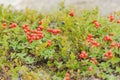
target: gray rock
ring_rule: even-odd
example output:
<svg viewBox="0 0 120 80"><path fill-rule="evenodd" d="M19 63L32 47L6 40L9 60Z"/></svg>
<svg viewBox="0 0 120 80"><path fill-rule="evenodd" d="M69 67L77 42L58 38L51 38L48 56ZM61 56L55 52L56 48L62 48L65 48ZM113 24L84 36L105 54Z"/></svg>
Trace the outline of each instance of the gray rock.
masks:
<svg viewBox="0 0 120 80"><path fill-rule="evenodd" d="M0 4L4 4L6 6L9 4L11 4L13 7L14 8L18 10L25 9L27 7L31 8L32 9L36 9L41 12L44 13L50 13L54 11L59 9L59 3L64 0L0 0ZM78 10L85 9L83 8L88 9L98 6L101 13L103 15L109 14L115 11L120 11L120 5L119 7L120 3L120 0L65 0L65 6L68 7L71 5L73 6Z"/></svg>

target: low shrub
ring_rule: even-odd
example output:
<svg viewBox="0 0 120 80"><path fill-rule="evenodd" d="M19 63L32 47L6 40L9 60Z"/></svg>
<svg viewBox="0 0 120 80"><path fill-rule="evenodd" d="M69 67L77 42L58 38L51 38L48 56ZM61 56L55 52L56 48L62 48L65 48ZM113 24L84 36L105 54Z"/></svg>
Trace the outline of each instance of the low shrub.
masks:
<svg viewBox="0 0 120 80"><path fill-rule="evenodd" d="M119 18L120 20L119 12L115 14L109 15L108 17L104 16L100 16L99 13L98 9L84 10L82 11L78 14L75 13L75 10L70 10L63 8L53 14L43 15L36 11L27 9L24 11L13 11L9 8L11 7L4 8L0 6L0 59L0 78L4 80L14 80L19 79L26 80L64 80L62 79L69 80L79 80L81 79L88 80L96 78L104 80L117 80L120 76L120 35L119 37L120 31L120 23Z"/></svg>

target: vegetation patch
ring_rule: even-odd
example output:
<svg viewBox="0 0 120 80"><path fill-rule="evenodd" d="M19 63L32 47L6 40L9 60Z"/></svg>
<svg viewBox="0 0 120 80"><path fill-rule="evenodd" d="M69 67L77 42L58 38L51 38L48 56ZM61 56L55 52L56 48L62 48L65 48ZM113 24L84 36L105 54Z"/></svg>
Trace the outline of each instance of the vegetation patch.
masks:
<svg viewBox="0 0 120 80"><path fill-rule="evenodd" d="M73 9L69 10L63 7L58 11L52 14L47 15L43 15L36 11L27 9L24 11L11 11L10 7L4 8L0 6L0 61L0 79L3 80L64 80L92 80L96 79L105 80L115 80L120 79L120 23L120 13L111 14L107 16L100 16L98 9L85 10L81 11L78 15Z"/></svg>

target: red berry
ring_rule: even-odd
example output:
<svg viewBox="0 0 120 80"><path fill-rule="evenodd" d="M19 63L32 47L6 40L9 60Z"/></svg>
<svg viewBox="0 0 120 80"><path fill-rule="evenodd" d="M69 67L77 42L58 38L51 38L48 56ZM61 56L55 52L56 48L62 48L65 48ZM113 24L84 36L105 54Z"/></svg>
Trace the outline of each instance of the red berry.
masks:
<svg viewBox="0 0 120 80"><path fill-rule="evenodd" d="M29 43L30 43L34 42L33 41L32 37L29 41L28 39Z"/></svg>
<svg viewBox="0 0 120 80"><path fill-rule="evenodd" d="M29 41L31 38L28 34L27 37Z"/></svg>
<svg viewBox="0 0 120 80"><path fill-rule="evenodd" d="M114 33L112 32L108 35L113 36L114 36Z"/></svg>
<svg viewBox="0 0 120 80"><path fill-rule="evenodd" d="M10 28L13 28L13 25L11 23Z"/></svg>
<svg viewBox="0 0 120 80"><path fill-rule="evenodd" d="M57 30L52 30L52 32L55 36L56 35L61 32L59 29L55 29Z"/></svg>
<svg viewBox="0 0 120 80"><path fill-rule="evenodd" d="M69 15L72 17L74 16L74 11L72 11L74 10L70 11Z"/></svg>
<svg viewBox="0 0 120 80"><path fill-rule="evenodd" d="M26 24L21 27L24 29L30 30L29 26L30 25Z"/></svg>
<svg viewBox="0 0 120 80"><path fill-rule="evenodd" d="M112 52L110 51L109 51L103 55L106 57L113 58Z"/></svg>
<svg viewBox="0 0 120 80"><path fill-rule="evenodd" d="M30 30L31 33L35 33L35 30Z"/></svg>
<svg viewBox="0 0 120 80"><path fill-rule="evenodd" d="M111 42L113 43L109 46L112 48L116 46L118 44L115 42Z"/></svg>
<svg viewBox="0 0 120 80"><path fill-rule="evenodd" d="M53 29L49 28L48 27L47 32L53 32Z"/></svg>
<svg viewBox="0 0 120 80"><path fill-rule="evenodd" d="M107 36L104 36L104 40L107 41L112 41L112 40L109 35L105 35Z"/></svg>
<svg viewBox="0 0 120 80"><path fill-rule="evenodd" d="M70 80L70 77L66 77L65 80Z"/></svg>
<svg viewBox="0 0 120 80"><path fill-rule="evenodd" d="M97 20L94 20L92 23L96 24L94 23L97 22Z"/></svg>
<svg viewBox="0 0 120 80"><path fill-rule="evenodd" d="M38 36L36 36L36 40L39 40L41 38Z"/></svg>
<svg viewBox="0 0 120 80"><path fill-rule="evenodd" d="M66 73L65 76L65 80L70 80L70 76L69 73Z"/></svg>
<svg viewBox="0 0 120 80"><path fill-rule="evenodd" d="M53 30L53 34L56 35L57 35L58 31L57 33L57 30Z"/></svg>
<svg viewBox="0 0 120 80"><path fill-rule="evenodd" d="M94 64L98 64L98 62L95 58L91 58L91 60Z"/></svg>
<svg viewBox="0 0 120 80"><path fill-rule="evenodd" d="M92 34L88 34L87 41L88 43L92 42L93 38L93 35Z"/></svg>
<svg viewBox="0 0 120 80"><path fill-rule="evenodd" d="M42 34L42 32L40 31L35 32L38 34Z"/></svg>
<svg viewBox="0 0 120 80"><path fill-rule="evenodd" d="M42 25L43 22L43 18L42 20L38 22L38 25Z"/></svg>
<svg viewBox="0 0 120 80"><path fill-rule="evenodd" d="M120 23L120 20L117 20L117 23Z"/></svg>
<svg viewBox="0 0 120 80"><path fill-rule="evenodd" d="M92 67L88 67L88 71L92 71Z"/></svg>
<svg viewBox="0 0 120 80"><path fill-rule="evenodd" d="M32 36L33 40L36 40L36 36L34 36L36 35Z"/></svg>
<svg viewBox="0 0 120 80"><path fill-rule="evenodd" d="M25 24L27 25L23 25L22 27L27 35L27 40L28 38L29 43L31 43L35 40L38 40L44 37L44 36L41 30L43 30L43 27L41 26L39 26L40 30L30 30L29 25ZM48 43L48 46L52 44L50 43Z"/></svg>
<svg viewBox="0 0 120 80"><path fill-rule="evenodd" d="M47 47L51 46L52 45L52 41L50 40L48 40Z"/></svg>
<svg viewBox="0 0 120 80"><path fill-rule="evenodd" d="M114 16L113 15L109 15L111 16L108 16L110 22L112 22L114 20Z"/></svg>
<svg viewBox="0 0 120 80"><path fill-rule="evenodd" d="M95 24L96 29L97 29L102 25L98 22L93 23Z"/></svg>
<svg viewBox="0 0 120 80"><path fill-rule="evenodd" d="M40 25L37 30L41 30L41 32L44 28L44 27Z"/></svg>
<svg viewBox="0 0 120 80"><path fill-rule="evenodd" d="M3 26L7 26L7 23L3 23Z"/></svg>
<svg viewBox="0 0 120 80"><path fill-rule="evenodd" d="M16 28L17 26L17 24L15 23L11 23L10 26L10 28Z"/></svg>
<svg viewBox="0 0 120 80"><path fill-rule="evenodd" d="M3 23L3 27L4 29L8 26L7 25L6 23Z"/></svg>
<svg viewBox="0 0 120 80"><path fill-rule="evenodd" d="M68 73L66 73L65 76L68 77L71 75Z"/></svg>
<svg viewBox="0 0 120 80"><path fill-rule="evenodd" d="M95 25L96 29L97 29L102 25L96 20L95 19L92 23Z"/></svg>
<svg viewBox="0 0 120 80"><path fill-rule="evenodd" d="M120 43L117 44L118 48L120 48Z"/></svg>
<svg viewBox="0 0 120 80"><path fill-rule="evenodd" d="M83 51L79 54L79 58L84 59L88 57L88 54L84 51Z"/></svg>
<svg viewBox="0 0 120 80"><path fill-rule="evenodd" d="M100 45L101 44L96 41L92 41L92 47L99 47Z"/></svg>
<svg viewBox="0 0 120 80"><path fill-rule="evenodd" d="M92 34L88 34L88 38L92 38L94 36Z"/></svg>
<svg viewBox="0 0 120 80"><path fill-rule="evenodd" d="M16 23L12 23L12 26L15 27L18 25Z"/></svg>

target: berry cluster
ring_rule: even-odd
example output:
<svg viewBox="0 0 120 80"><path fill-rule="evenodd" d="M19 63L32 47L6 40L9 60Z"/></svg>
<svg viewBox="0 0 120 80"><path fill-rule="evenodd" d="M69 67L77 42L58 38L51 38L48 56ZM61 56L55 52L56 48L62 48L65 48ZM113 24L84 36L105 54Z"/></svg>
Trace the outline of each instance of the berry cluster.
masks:
<svg viewBox="0 0 120 80"><path fill-rule="evenodd" d="M50 40L49 39L46 47L48 47L52 45L52 41Z"/></svg>
<svg viewBox="0 0 120 80"><path fill-rule="evenodd" d="M96 21L93 21L94 26L95 24L96 29L98 29L101 25L98 21L94 20Z"/></svg>
<svg viewBox="0 0 120 80"><path fill-rule="evenodd" d="M104 36L104 40L107 41L112 41L112 39L109 35L105 35L107 36Z"/></svg>
<svg viewBox="0 0 120 80"><path fill-rule="evenodd" d="M93 35L92 34L88 34L87 41L89 44L93 39Z"/></svg>
<svg viewBox="0 0 120 80"><path fill-rule="evenodd" d="M117 41L116 43L115 41L111 43L110 47L112 48L116 46L117 45Z"/></svg>
<svg viewBox="0 0 120 80"><path fill-rule="evenodd" d="M15 23L11 23L10 26L10 28L16 28L17 26L17 24Z"/></svg>
<svg viewBox="0 0 120 80"><path fill-rule="evenodd" d="M18 27L17 26L17 24L15 23L11 23L9 26L10 29ZM4 22L3 24L3 28L6 29L7 27L7 23Z"/></svg>
<svg viewBox="0 0 120 80"><path fill-rule="evenodd" d="M4 29L8 26L7 25L6 23L3 23L3 27Z"/></svg>
<svg viewBox="0 0 120 80"><path fill-rule="evenodd" d="M53 29L49 28L46 30L50 33L53 33L53 35L56 35L62 31L58 29Z"/></svg>
<svg viewBox="0 0 120 80"><path fill-rule="evenodd" d="M92 47L99 47L100 45L101 44L96 41L92 41Z"/></svg>
<svg viewBox="0 0 120 80"><path fill-rule="evenodd" d="M103 55L108 58L113 58L113 56L111 51L109 51Z"/></svg>
<svg viewBox="0 0 120 80"><path fill-rule="evenodd" d="M30 43L31 43L35 40L39 40L43 38L44 36L43 32L42 32L44 28L42 25L43 21L44 20L42 20L38 22L38 26L39 25L37 29L35 30L31 30L29 25L27 24L23 25L22 27L27 36L27 38L29 42ZM56 35L62 31L58 29L53 29L49 28L48 27L47 32L52 33L54 34L52 35ZM47 47L51 46L52 42L53 41L49 40L46 46Z"/></svg>
<svg viewBox="0 0 120 80"><path fill-rule="evenodd" d="M70 80L70 75L71 74L67 73L65 75L65 80Z"/></svg>
<svg viewBox="0 0 120 80"><path fill-rule="evenodd" d="M95 64L98 64L98 61L94 58L89 59Z"/></svg>
<svg viewBox="0 0 120 80"><path fill-rule="evenodd" d="M120 20L117 20L117 23L120 23Z"/></svg>
<svg viewBox="0 0 120 80"><path fill-rule="evenodd" d="M72 9L69 13L69 16L73 17L74 15L74 11Z"/></svg>
<svg viewBox="0 0 120 80"><path fill-rule="evenodd" d="M40 26L36 29L38 30L30 30L30 29L29 25L26 24L21 27L23 28L25 33L26 33L28 41L31 43L35 40L38 40L44 37L43 32L42 34L43 26Z"/></svg>
<svg viewBox="0 0 120 80"><path fill-rule="evenodd" d="M120 47L120 43L112 40L112 36L114 36L114 34L112 31L108 36L108 34L103 37L103 40L109 42L111 42L110 46L110 50L108 50L104 55L104 57L106 60L114 57L113 56L111 49L112 50L111 48L113 48L117 46L119 49ZM100 43L99 43L94 39L92 34L88 34L87 39L86 41L89 46L89 44L93 47L100 47ZM89 57L88 56L87 52L83 51L82 50L80 54L79 55L80 60L81 59L85 59ZM101 23L100 23L96 20L95 20L92 22L95 26L97 30L101 25ZM98 62L96 58L92 57L91 59L90 57L90 61L94 63L94 64L98 64ZM115 16L111 15L108 17L110 22L113 22L114 18L114 17ZM90 67L88 67L88 71L91 71L93 69ZM117 20L117 23L120 23L120 20Z"/></svg>
<svg viewBox="0 0 120 80"><path fill-rule="evenodd" d="M79 58L84 59L85 59L89 56L88 55L85 51L83 51L79 54Z"/></svg>
<svg viewBox="0 0 120 80"><path fill-rule="evenodd" d="M110 22L112 22L114 20L114 16L113 15L109 15L111 16L108 16Z"/></svg>
<svg viewBox="0 0 120 80"><path fill-rule="evenodd" d="M100 45L100 43L96 42L98 41L93 40L93 35L92 34L88 34L87 41L87 43L91 43L92 47L99 47Z"/></svg>

